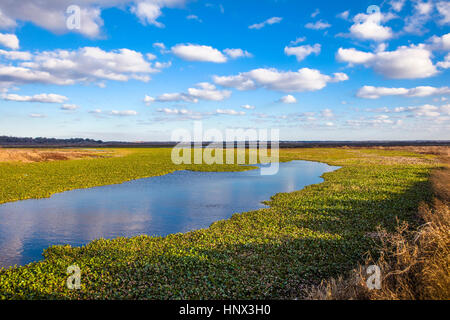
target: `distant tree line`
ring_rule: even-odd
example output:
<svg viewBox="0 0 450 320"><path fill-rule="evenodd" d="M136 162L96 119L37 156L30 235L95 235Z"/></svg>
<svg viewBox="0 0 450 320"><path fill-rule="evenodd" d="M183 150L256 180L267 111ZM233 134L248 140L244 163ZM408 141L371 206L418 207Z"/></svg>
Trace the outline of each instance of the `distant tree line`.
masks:
<svg viewBox="0 0 450 320"><path fill-rule="evenodd" d="M0 145L96 145L103 144L103 141L99 140L78 138L63 139L51 138L39 137L35 138L27 137L18 137L4 136L0 136Z"/></svg>

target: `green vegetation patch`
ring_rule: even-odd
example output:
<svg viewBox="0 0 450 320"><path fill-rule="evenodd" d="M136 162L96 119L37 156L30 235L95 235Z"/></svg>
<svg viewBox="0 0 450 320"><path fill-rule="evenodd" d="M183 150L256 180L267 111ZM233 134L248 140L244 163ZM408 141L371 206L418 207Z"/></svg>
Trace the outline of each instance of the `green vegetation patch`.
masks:
<svg viewBox="0 0 450 320"><path fill-rule="evenodd" d="M281 161L297 159L319 161L343 167L339 170L324 174L325 182L307 187L300 191L276 194L267 202L268 208L233 215L230 219L218 221L206 229L160 237L143 236L108 240L100 239L81 247L53 246L44 251L45 260L19 267L0 270L0 298L111 299L232 299L299 298L305 285L348 272L369 251L376 255L378 241L371 236L379 225L392 232L399 221L406 220L413 223L419 202L430 200L431 193L428 181L430 169L438 165L431 158L406 152L323 148L281 150ZM55 192L76 188L115 183L148 176L165 174L180 169L170 163L170 149L127 149L122 157L17 165L0 165L1 201L5 201L50 195ZM75 263L81 268L81 290L66 289L67 267ZM236 166L202 166L181 167L187 169L217 171L249 169ZM12 187L11 176L21 177Z"/></svg>

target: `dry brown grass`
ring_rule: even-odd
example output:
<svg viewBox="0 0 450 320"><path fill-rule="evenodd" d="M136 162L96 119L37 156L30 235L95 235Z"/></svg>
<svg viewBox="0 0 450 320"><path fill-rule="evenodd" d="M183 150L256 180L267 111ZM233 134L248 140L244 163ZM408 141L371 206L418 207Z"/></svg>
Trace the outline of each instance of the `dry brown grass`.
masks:
<svg viewBox="0 0 450 320"><path fill-rule="evenodd" d="M448 153L449 147L412 147L405 150L428 153L432 152L440 157L445 166L432 172L431 181L435 197L431 205L422 203L418 210L418 216L424 222L418 230L413 230L405 223L401 224L393 235L379 229L378 236L381 240L380 255L376 262L369 255L363 265L359 265L348 277L340 277L323 281L320 285L311 287L306 290L306 299L325 300L367 299L374 300L450 300L450 212L449 208L450 196L450 163ZM381 290L369 290L366 284L367 279L366 266L375 264L380 267L382 276Z"/></svg>
<svg viewBox="0 0 450 320"><path fill-rule="evenodd" d="M0 148L0 162L22 162L26 163L31 162L40 162L45 161L64 160L85 158L100 157L105 156L105 154L97 151L92 150L92 151L69 149L16 149Z"/></svg>

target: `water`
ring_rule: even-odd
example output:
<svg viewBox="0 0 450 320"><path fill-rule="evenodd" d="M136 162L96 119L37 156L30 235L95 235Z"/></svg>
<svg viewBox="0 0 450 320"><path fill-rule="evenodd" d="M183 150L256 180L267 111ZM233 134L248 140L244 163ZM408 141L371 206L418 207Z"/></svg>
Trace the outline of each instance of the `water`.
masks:
<svg viewBox="0 0 450 320"><path fill-rule="evenodd" d="M42 259L42 250L52 245L67 244L74 246L80 246L99 238L131 237L142 234L159 235L188 231L207 227L215 221L229 218L234 213L248 211L264 207L261 202L280 192L290 192L301 189L305 186L322 182L321 175L337 168L321 163L305 161L293 161L280 164L279 173L271 176L261 176L258 169L242 172L202 172L180 171L157 177L146 178L119 184L62 192L45 199L33 199L7 203L0 205L0 267L25 264Z"/></svg>

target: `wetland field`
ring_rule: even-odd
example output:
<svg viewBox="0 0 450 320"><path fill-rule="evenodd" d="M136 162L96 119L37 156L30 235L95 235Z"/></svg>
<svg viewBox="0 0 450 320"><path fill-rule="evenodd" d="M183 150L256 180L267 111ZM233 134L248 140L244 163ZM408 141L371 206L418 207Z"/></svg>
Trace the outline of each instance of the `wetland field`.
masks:
<svg viewBox="0 0 450 320"><path fill-rule="evenodd" d="M250 210L228 209L233 211L191 228L159 235L147 234L138 228L136 233L91 238L85 243L74 245L60 239L43 251L40 259L0 269L0 299L290 299L333 298L319 294L334 279L349 279L357 266L385 257L387 248L382 234L395 235L403 225L412 233L424 224L424 218L417 213L426 205L432 206L437 197L446 206L447 175L441 173L448 169L448 147L404 148L296 148L280 150L281 170L284 163L316 163L324 168L314 172L315 178L306 183L297 183L285 188L273 183L269 193L261 199L257 198L259 193L248 193ZM78 190L131 183L182 172L236 173L257 170L256 166L224 165L174 165L171 160L171 148L96 148L92 149L0 149L0 209L32 201L46 201ZM81 290L69 290L66 285L67 267L75 264L81 269ZM206 199L212 193L220 204L221 197L231 204L240 191L214 193L214 184L207 184L202 193ZM197 175L181 175L186 189L196 189ZM206 216L218 209L207 202L197 213ZM133 197L135 204L127 203L128 208L139 207L144 195ZM55 219L61 224L71 223L62 211ZM111 213L120 224L120 212ZM445 207L443 218L448 220L448 207ZM104 210L101 217L108 220L108 211ZM161 196L152 200L155 209ZM28 228L29 235L38 231ZM448 239L443 246L448 251ZM313 170L306 166L300 170Z"/></svg>

